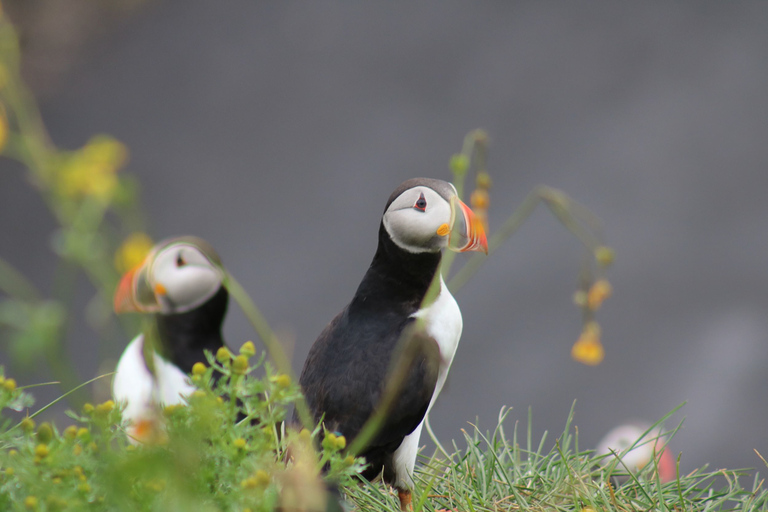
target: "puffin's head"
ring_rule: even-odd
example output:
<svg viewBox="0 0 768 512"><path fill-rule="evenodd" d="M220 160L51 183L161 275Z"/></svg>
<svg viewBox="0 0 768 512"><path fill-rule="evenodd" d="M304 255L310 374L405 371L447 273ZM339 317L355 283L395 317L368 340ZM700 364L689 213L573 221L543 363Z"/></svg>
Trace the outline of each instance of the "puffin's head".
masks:
<svg viewBox="0 0 768 512"><path fill-rule="evenodd" d="M414 178L404 182L393 192L388 201L382 221L387 233L396 245L410 253L437 252L446 247L457 252L472 251L482 251L487 253L488 248L485 232L482 224L469 207L459 199L455 188L451 183L441 180L425 178Z"/></svg>
<svg viewBox="0 0 768 512"><path fill-rule="evenodd" d="M654 457L658 458L656 465L662 482L667 482L675 479L675 462L669 450L665 448L665 436L659 428L651 428L647 423L639 422L620 425L613 429L601 439L596 450L597 455L608 455L614 453L621 459L622 463L617 466L618 471L628 470L634 473L639 472L648 465L652 463ZM612 461L614 457L606 457L604 465Z"/></svg>
<svg viewBox="0 0 768 512"><path fill-rule="evenodd" d="M159 313L163 314L184 313L199 306L215 295L221 286L224 274L220 258L210 244L197 237L185 236L166 240L158 243L140 265L123 276L114 297L114 308L117 313L132 312Z"/></svg>

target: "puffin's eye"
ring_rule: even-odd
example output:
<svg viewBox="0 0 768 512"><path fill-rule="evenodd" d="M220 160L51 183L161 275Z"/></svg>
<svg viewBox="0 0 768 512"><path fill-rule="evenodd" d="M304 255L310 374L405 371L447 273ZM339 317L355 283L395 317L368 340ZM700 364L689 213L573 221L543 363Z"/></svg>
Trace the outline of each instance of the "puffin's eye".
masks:
<svg viewBox="0 0 768 512"><path fill-rule="evenodd" d="M179 267L186 265L186 262L184 258L183 257L181 252L179 252L177 256L176 262L176 266Z"/></svg>
<svg viewBox="0 0 768 512"><path fill-rule="evenodd" d="M419 198L414 205L414 208L419 210L421 211L425 211L427 206L427 202L423 193L421 193Z"/></svg>

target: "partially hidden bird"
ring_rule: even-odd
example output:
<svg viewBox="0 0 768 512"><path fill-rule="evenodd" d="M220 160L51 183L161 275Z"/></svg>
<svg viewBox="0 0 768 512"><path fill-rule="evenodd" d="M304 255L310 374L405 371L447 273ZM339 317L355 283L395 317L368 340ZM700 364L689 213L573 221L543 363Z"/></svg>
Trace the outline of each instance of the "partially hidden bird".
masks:
<svg viewBox="0 0 768 512"><path fill-rule="evenodd" d="M434 403L444 384L461 336L463 324L460 309L441 276L437 277L440 289L425 302L428 291L440 269L442 250L487 252L487 240L482 223L469 207L460 200L455 187L447 181L415 177L400 184L388 199L378 232L378 246L372 262L350 303L330 322L311 347L300 377L300 384L315 422L322 419L327 430L353 440L381 404L391 375L400 370L403 376L379 431L361 453L368 465L362 475L370 481L381 474L385 482L396 487L403 511L410 506L413 472L424 418ZM407 351L410 342L417 350Z"/></svg>
<svg viewBox="0 0 768 512"><path fill-rule="evenodd" d="M608 432L599 442L596 449L596 455L606 455L602 465L606 466L616 458L620 460L616 467L617 475L613 475L617 483L623 483L629 480L628 472L638 474L650 464L654 464L661 482L668 482L676 479L676 471L675 460L666 445L666 435L658 428L652 428L650 424L642 422L635 422L619 425Z"/></svg>
<svg viewBox="0 0 768 512"><path fill-rule="evenodd" d="M152 320L144 331L131 341L119 359L113 382L113 398L124 407L123 416L129 438L134 443L144 441L154 433L160 407L182 403L194 389L188 378L194 364L206 361L205 350L214 353L225 345L222 335L222 325L228 305L228 292L223 284L224 272L219 256L209 243L197 237L184 236L165 240L155 245L141 265L123 275L114 297L114 308L117 313L139 312L152 315Z"/></svg>

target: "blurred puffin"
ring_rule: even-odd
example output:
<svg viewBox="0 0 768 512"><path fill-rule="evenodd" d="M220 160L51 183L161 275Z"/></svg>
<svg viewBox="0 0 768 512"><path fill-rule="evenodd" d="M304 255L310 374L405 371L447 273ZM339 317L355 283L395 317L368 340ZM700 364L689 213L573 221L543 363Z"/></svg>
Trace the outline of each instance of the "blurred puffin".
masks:
<svg viewBox="0 0 768 512"><path fill-rule="evenodd" d="M228 292L222 284L224 273L220 258L207 242L197 237L185 236L162 241L153 248L142 264L122 277L114 298L114 308L117 313L136 312L155 314L150 327L131 342L120 357L113 382L113 394L115 401L125 403L123 415L131 442L141 441L153 435L158 407L183 403L184 397L195 390L186 377L196 362L205 362L205 349L215 354L224 344L221 329L228 303Z"/></svg>
<svg viewBox="0 0 768 512"><path fill-rule="evenodd" d="M440 267L442 248L458 251L488 251L484 228L470 208L459 199L455 187L450 183L436 179L416 178L404 182L389 196L379 228L378 247L372 262L350 303L329 324L311 347L299 381L316 422L322 417L327 429L353 440L379 405L393 361L397 359L405 377L380 431L360 455L366 458L368 466L362 475L370 480L383 473L384 481L397 488L402 510L411 502L412 475L424 418L442 389L459 341L463 325L460 310L441 277L439 295L429 304L424 304L425 295ZM399 358L397 352L402 334L405 347L412 341L421 345L414 358Z"/></svg>
<svg viewBox="0 0 768 512"><path fill-rule="evenodd" d="M596 455L610 455L600 463L604 466L613 461L614 455L622 461L616 466L616 471L619 475L614 477L620 485L629 479L625 472L639 473L653 461L656 456L656 465L661 482L668 482L676 479L676 469L673 457L665 446L665 437L661 430L657 428L652 429L650 424L638 422L620 425L608 432L599 442L596 451Z"/></svg>

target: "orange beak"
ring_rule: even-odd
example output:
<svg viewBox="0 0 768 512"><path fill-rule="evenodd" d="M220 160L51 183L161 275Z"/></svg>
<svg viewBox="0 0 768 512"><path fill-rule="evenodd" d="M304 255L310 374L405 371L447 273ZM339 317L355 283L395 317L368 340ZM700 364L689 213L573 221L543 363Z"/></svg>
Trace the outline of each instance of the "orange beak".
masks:
<svg viewBox="0 0 768 512"><path fill-rule="evenodd" d="M114 309L116 313L141 312L142 310L136 302L134 298L134 283L137 271L142 267L140 266L129 271L121 278L114 297Z"/></svg>
<svg viewBox="0 0 768 512"><path fill-rule="evenodd" d="M471 209L469 206L456 197L457 213L462 214L456 216L455 223L449 242L449 248L457 252L476 251L481 251L488 254L488 245L484 227L481 221Z"/></svg>

